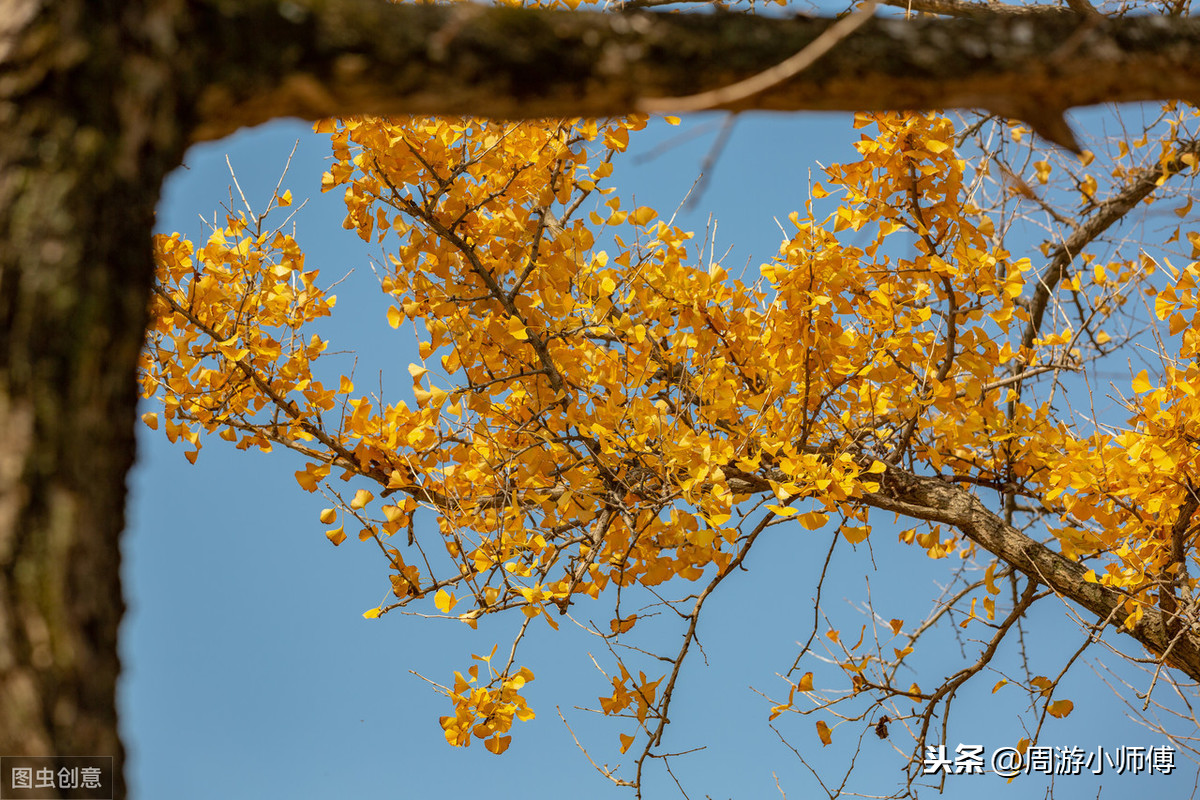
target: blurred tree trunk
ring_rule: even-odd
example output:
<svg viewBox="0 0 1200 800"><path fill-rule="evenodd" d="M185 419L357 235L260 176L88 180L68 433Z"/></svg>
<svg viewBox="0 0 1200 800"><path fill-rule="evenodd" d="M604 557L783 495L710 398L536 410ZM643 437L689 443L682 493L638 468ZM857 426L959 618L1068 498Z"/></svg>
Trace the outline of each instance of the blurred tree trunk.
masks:
<svg viewBox="0 0 1200 800"><path fill-rule="evenodd" d="M160 183L182 157L186 119L178 115L170 55L175 49L177 3L7 0L0 7L0 219L0 755L114 756L117 798L125 795L115 701L119 668L117 635L124 609L121 587L119 537L125 521L126 476L134 460L135 366L144 335L145 305L153 274L149 240Z"/></svg>

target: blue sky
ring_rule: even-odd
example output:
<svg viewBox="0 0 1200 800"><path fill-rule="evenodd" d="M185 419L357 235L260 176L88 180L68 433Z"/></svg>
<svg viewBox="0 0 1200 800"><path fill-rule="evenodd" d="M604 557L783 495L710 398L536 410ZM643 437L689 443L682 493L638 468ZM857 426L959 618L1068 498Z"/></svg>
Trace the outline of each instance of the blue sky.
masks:
<svg viewBox="0 0 1200 800"><path fill-rule="evenodd" d="M195 466L161 434L142 429L124 549L128 616L123 632L122 726L130 754L128 774L134 796L144 798L398 798L444 796L625 798L633 795L594 772L556 712L557 706L596 760L615 761L618 727L574 707L594 707L606 684L588 657L597 641L570 630L536 630L521 657L538 677L526 693L539 717L518 727L509 753L496 758L477 743L465 751L445 745L437 721L449 704L410 671L444 682L513 633L514 619L472 630L452 621L393 615L368 622L360 614L385 598L389 582L376 550L353 540L332 548L317 517L324 499L300 491L292 475L303 463L292 454L245 452L208 440ZM769 703L751 689L786 695L776 673L786 671L812 624L812 592L830 537L781 526L758 546L738 580L723 584L700 630L707 658L688 662L668 734L668 747L680 751L707 744L709 749L671 762L689 797L740 798L822 796L810 772L766 725ZM327 283L354 271L341 287L332 332L334 348L354 349L389 373L393 387L407 385L406 365L417 358L411 335L391 330L369 262L383 252L342 229L341 193L319 194L329 143L304 123L282 121L192 149L164 187L158 229L206 239L201 222L230 197L227 155L252 206L268 201L295 141L300 143L284 186L309 204L296 216L298 241ZM754 115L740 116L700 204L677 221L701 235L710 216L718 221L717 250L732 246L724 264L736 275L745 264L751 277L778 249L788 214L804 203L810 169L855 156L850 144L859 137L846 115ZM873 554L840 548L824 597L831 614L856 628L868 590L883 617L917 618L948 579L947 561L930 561L920 549L902 548L884 519ZM633 142L615 178L621 196L670 214L689 189L715 135L714 118L700 115L675 128L655 124ZM1062 684L1077 711L1044 729L1041 743L1085 748L1162 745L1162 739L1125 718L1124 708L1084 658ZM902 760L863 726L837 728L833 747L822 748L809 718L780 718L780 730L828 784L863 734L857 788L882 795L895 789ZM988 694L995 680L982 677L955 702L948 741L1011 744L1021 736L1018 695ZM1030 619L1027 654L1054 675L1083 638L1060 606L1048 601ZM1103 797L1146 791L1181 797L1191 792L1196 772L1183 758L1175 775L1103 780ZM1047 781L1034 777L1019 789L994 776L949 778L950 796L1043 795ZM925 686L975 660L970 643L959 646L950 630L931 670L916 677ZM1056 797L1096 797L1102 784L1094 777L1063 777L1055 785ZM655 766L647 779L647 798L682 796L665 770ZM694 125L710 130L651 159L637 159ZM1115 655L1089 650L1113 666Z"/></svg>

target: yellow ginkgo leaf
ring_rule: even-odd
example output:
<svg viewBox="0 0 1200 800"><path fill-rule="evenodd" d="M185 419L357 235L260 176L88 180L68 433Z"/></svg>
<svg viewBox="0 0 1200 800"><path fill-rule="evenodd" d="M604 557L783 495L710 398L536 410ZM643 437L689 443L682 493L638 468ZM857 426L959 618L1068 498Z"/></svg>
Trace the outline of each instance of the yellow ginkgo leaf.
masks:
<svg viewBox="0 0 1200 800"><path fill-rule="evenodd" d="M828 516L822 512L812 511L796 516L801 526L809 530L816 530L824 526L828 521Z"/></svg>
<svg viewBox="0 0 1200 800"><path fill-rule="evenodd" d="M495 736L488 739L484 742L486 749L495 754L499 755L506 751L511 743L512 736Z"/></svg>
<svg viewBox="0 0 1200 800"><path fill-rule="evenodd" d="M831 730L823 719L816 722L816 730L824 746L831 744L832 739Z"/></svg>
<svg viewBox="0 0 1200 800"><path fill-rule="evenodd" d="M1073 711L1073 702L1069 700L1063 699L1052 702L1047 708L1047 712L1052 716L1058 718L1062 718L1067 716Z"/></svg>
<svg viewBox="0 0 1200 800"><path fill-rule="evenodd" d="M657 217L657 212L652 208L643 206L636 209L631 213L629 218L635 225L644 225Z"/></svg>
<svg viewBox="0 0 1200 800"><path fill-rule="evenodd" d="M364 508L373 498L373 494L369 491L365 489L359 489L350 503L350 508L356 510Z"/></svg>
<svg viewBox="0 0 1200 800"><path fill-rule="evenodd" d="M452 609L456 602L454 595L445 591L444 589L439 589L435 595L434 602L436 608L443 613L448 613Z"/></svg>
<svg viewBox="0 0 1200 800"><path fill-rule="evenodd" d="M620 752L623 753L627 752L629 748L635 740L635 736L624 734L619 734L619 738L621 743Z"/></svg>
<svg viewBox="0 0 1200 800"><path fill-rule="evenodd" d="M366 619L371 619L378 618L382 613L382 609L376 607L363 612L362 616Z"/></svg>
<svg viewBox="0 0 1200 800"><path fill-rule="evenodd" d="M851 544L856 544L864 541L867 537L871 530L869 526L849 526L843 525L841 529L842 536Z"/></svg>
<svg viewBox="0 0 1200 800"><path fill-rule="evenodd" d="M306 492L314 492L319 482L329 474L329 466L309 463L305 469L294 473L298 483Z"/></svg>
<svg viewBox="0 0 1200 800"><path fill-rule="evenodd" d="M525 324L516 316L510 316L505 324L506 331L515 338L523 341L528 339L528 335Z"/></svg>
<svg viewBox="0 0 1200 800"><path fill-rule="evenodd" d="M327 538L336 546L346 539L346 536L343 525L326 531Z"/></svg>

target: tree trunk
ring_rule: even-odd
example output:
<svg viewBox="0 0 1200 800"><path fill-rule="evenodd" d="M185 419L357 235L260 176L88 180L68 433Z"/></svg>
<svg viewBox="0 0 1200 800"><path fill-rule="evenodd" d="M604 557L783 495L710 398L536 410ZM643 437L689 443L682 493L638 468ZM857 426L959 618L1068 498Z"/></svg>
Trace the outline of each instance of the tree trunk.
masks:
<svg viewBox="0 0 1200 800"><path fill-rule="evenodd" d="M173 104L171 3L151 2L0 2L0 259L0 755L114 756L115 797L125 796L115 703L118 668L117 633L124 609L120 585L119 536L124 525L126 476L134 460L135 366L144 335L145 307L153 273L149 241L160 182L182 156L184 127Z"/></svg>

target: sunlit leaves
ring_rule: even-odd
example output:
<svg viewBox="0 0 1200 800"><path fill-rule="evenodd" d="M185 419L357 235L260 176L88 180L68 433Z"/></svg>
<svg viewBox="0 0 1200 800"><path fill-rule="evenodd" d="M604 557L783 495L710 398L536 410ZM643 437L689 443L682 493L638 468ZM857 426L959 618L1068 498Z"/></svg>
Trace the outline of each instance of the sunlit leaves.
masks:
<svg viewBox="0 0 1200 800"><path fill-rule="evenodd" d="M454 595L445 591L443 588L437 591L434 600L434 604L437 609L444 613L449 613L455 604L455 600Z"/></svg>
<svg viewBox="0 0 1200 800"><path fill-rule="evenodd" d="M1056 718L1063 718L1069 715L1075 706L1072 701L1066 699L1062 699L1050 703L1047 707L1047 713Z"/></svg>
<svg viewBox="0 0 1200 800"><path fill-rule="evenodd" d="M1168 546L1172 520L1196 468L1200 386L1197 267L1160 265L1169 282L1147 304L1181 352L1119 379L1125 426L1081 428L1053 404L1067 373L1126 333L1096 329L1159 264L1138 255L1107 259L1072 253L1078 269L1063 278L1042 327L1031 332L1030 296L1044 284L1055 241L1020 258L1005 249L1006 220L974 206L987 165L969 165L957 148L962 133L939 114L863 114L857 159L826 168L803 209L795 210L777 254L738 277L657 210L622 197L611 184L612 163L644 120L497 122L469 119L350 119L317 123L331 137L334 158L321 186L345 195L345 227L384 249L378 331L417 331L417 356L399 390L371 392L373 377L324 356L331 348L314 326L336 307L293 239L260 217L230 215L201 248L177 234L155 240L160 274L141 386L164 405L143 420L196 453L206 432L263 451L280 444L303 454L298 486L329 498L319 520L336 546L350 528L383 552L393 601L364 613L368 619L412 604L473 626L508 612L526 626L585 620L600 641L641 653L657 617L689 619L689 599L704 595L738 568L758 533L786 529L803 557L812 561L830 540L858 554L881 546L864 500L894 488L892 465L905 465L988 499L1006 493L1045 518L1063 555L1089 559L1088 580L1126 592L1128 625L1153 605L1164 578L1180 574ZM827 649L830 691L921 699L920 688L893 683L897 669L910 667L923 623L893 619L889 609L855 637L828 626L813 638ZM497 755L509 747L514 721L533 717L520 692L533 674L486 656L443 688L454 711L440 720L447 742L462 747L477 739ZM628 722L620 752L665 718L674 677L614 656L617 669L606 671L598 710ZM1104 187L1067 156L1033 159L1001 182L1009 196L1030 202L1069 173L1086 205L1101 201ZM957 625L994 628L1004 616L1011 570L992 563L961 600ZM899 541L954 564L977 555L958 530L915 512ZM807 670L771 708L771 719L821 695ZM1052 701L1049 678L1028 682L1054 718L1070 714L1071 701ZM1077 302L1086 319L1066 321L1061 309ZM818 739L831 744L830 724L817 720ZM1179 232L1180 246L1200 247L1193 232ZM600 614L578 609L598 599L610 605Z"/></svg>
<svg viewBox="0 0 1200 800"><path fill-rule="evenodd" d="M474 738L483 740L486 749L497 755L503 753L511 743L511 736L506 735L515 720L530 720L534 715L519 691L535 677L528 668L523 667L515 672L499 671L491 664L494 648L490 656L475 656L487 669L488 682L480 684L479 663L470 667L466 677L456 671L453 687L440 687L454 705L455 715L441 717L440 721L447 743L459 746L468 746Z"/></svg>

